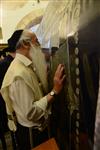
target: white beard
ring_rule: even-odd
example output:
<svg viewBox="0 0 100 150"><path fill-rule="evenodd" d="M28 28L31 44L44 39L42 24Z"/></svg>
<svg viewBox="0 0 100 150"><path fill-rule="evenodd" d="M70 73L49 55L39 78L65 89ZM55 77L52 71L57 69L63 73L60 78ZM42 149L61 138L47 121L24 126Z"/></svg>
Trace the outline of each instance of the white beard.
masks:
<svg viewBox="0 0 100 150"><path fill-rule="evenodd" d="M30 54L31 59L32 57L33 67L37 68L36 69L36 72L39 79L42 84L44 92L47 93L48 89L47 73L47 67L45 57L41 50L42 49L38 46L33 46L31 43Z"/></svg>

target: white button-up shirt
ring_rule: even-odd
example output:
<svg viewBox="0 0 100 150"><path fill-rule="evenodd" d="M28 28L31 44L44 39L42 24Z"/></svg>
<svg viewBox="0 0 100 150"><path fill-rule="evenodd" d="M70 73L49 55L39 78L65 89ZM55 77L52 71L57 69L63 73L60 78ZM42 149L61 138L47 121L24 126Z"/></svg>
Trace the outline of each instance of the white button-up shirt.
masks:
<svg viewBox="0 0 100 150"><path fill-rule="evenodd" d="M37 101L33 98L35 97L33 92L32 90L25 82L22 78L18 77L10 86L9 89L9 94L11 98L12 102L12 105L14 110L16 114L17 120L21 125L28 127L32 127L41 128L41 123L42 125L43 121L42 119L46 120L48 115L48 109L47 111L48 105L47 97L45 96ZM32 63L29 59L24 56L20 54L16 54L16 58L20 60L25 66L29 67ZM31 116L31 118L30 120L28 116ZM37 82L36 83L37 85Z"/></svg>

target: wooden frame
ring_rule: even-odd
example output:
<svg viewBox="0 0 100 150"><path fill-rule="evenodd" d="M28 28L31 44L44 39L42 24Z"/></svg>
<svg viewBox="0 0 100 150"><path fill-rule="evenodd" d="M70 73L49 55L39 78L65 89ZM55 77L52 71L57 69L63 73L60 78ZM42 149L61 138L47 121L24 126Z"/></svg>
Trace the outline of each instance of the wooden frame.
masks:
<svg viewBox="0 0 100 150"><path fill-rule="evenodd" d="M0 50L2 50L7 47L7 44L5 43L1 44L0 45Z"/></svg>
<svg viewBox="0 0 100 150"><path fill-rule="evenodd" d="M59 150L59 149L56 142L54 138L52 138L47 141L32 149L33 150Z"/></svg>

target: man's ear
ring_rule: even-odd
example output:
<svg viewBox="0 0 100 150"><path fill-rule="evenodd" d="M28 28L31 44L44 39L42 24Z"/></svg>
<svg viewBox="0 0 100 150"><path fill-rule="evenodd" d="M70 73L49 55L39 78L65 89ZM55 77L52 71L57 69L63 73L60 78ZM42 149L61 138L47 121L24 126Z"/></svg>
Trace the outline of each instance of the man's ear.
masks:
<svg viewBox="0 0 100 150"><path fill-rule="evenodd" d="M30 48L30 42L28 41L24 41L23 39L23 44L22 44L24 48L27 48L25 49Z"/></svg>

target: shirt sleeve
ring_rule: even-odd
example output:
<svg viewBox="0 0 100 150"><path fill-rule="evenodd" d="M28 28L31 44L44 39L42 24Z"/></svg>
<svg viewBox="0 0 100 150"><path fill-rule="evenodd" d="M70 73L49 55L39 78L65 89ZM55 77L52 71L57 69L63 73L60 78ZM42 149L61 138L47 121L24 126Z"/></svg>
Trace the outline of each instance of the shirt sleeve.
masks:
<svg viewBox="0 0 100 150"><path fill-rule="evenodd" d="M47 114L47 108L48 106L47 97L45 96L37 101L35 101L34 94L31 88L25 83L23 79L19 78L11 84L9 90L10 96L12 100L12 102L14 109L18 115L21 115L22 112L24 116L29 120L34 121L32 122L36 122L40 119ZM16 111L19 110L18 112Z"/></svg>

